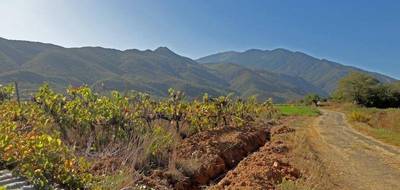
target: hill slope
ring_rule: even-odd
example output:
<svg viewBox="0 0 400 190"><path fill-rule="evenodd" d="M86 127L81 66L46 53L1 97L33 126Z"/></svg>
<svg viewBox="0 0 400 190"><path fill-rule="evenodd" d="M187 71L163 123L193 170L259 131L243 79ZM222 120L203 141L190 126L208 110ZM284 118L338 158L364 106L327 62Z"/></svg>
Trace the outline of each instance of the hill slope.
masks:
<svg viewBox="0 0 400 190"><path fill-rule="evenodd" d="M236 64L223 63L219 64L206 64L206 66L213 70L216 74L229 82L230 88L240 93L244 96L250 96L254 95L261 99L271 98L275 101L282 102L286 100L294 100L302 98L305 95L309 93L315 93L323 95L327 95L324 91L316 87L304 80L298 77L295 77L282 74L274 73L263 70L259 70L255 71Z"/></svg>
<svg viewBox="0 0 400 190"><path fill-rule="evenodd" d="M317 93L321 95L327 95L327 90L331 89L334 83L350 69L355 69L328 62L320 60L301 54L280 50L270 51L251 50L243 53L229 52L211 56L198 60L201 62L216 61L224 64L201 64L189 58L178 55L165 47L161 47L154 50L140 50L132 49L124 51L99 47L65 48L60 46L45 43L11 40L0 38L0 83L18 81L21 87L20 91L23 96L27 96L31 93L40 85L47 81L54 89L61 90L70 85L76 86L86 84L98 91L117 90L121 91L134 90L145 92L157 96L165 96L169 87L184 91L190 97L196 97L206 92L213 96L225 94L231 92L244 97L256 95L261 99L272 97L275 101L282 102L300 98L309 93ZM391 78L376 74L387 81L391 81ZM239 64L226 64L231 61ZM301 66L294 67L294 63ZM269 54L275 55L270 58ZM304 58L299 60L298 56Z"/></svg>
<svg viewBox="0 0 400 190"><path fill-rule="evenodd" d="M293 52L285 49L263 50L252 49L244 52L232 52L234 51L219 53L204 57L196 60L201 63L233 63L254 69L261 69L293 76L300 77L318 87L329 93L336 87L338 80L352 71L356 71L360 72L369 73L383 82L392 82L396 80L381 74L369 72L353 67L345 66L337 63L322 59L318 59L300 52Z"/></svg>
<svg viewBox="0 0 400 190"><path fill-rule="evenodd" d="M164 47L159 48L153 51L128 50L124 51L95 47L71 48L65 48L53 45L34 42L16 41L0 39L0 81L4 83L14 81L19 81L24 89L30 88L32 90L44 82L48 82L59 89L64 88L69 85L78 85L87 84L99 90L134 90L143 91L158 96L166 95L168 88L173 87L184 91L191 97L196 96L203 92L207 92L213 95L217 95L223 93L227 93L228 88L223 87L229 85L223 80L211 73L209 69L188 58L183 57L176 54Z"/></svg>

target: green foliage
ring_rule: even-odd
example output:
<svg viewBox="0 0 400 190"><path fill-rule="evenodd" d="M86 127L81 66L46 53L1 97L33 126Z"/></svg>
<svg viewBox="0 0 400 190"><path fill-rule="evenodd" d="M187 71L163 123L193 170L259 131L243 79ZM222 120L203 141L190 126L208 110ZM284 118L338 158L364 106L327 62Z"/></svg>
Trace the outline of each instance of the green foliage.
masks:
<svg viewBox="0 0 400 190"><path fill-rule="evenodd" d="M315 94L309 94L307 95L306 95L304 99L304 103L307 105L313 105L317 106L318 103L321 99L319 95Z"/></svg>
<svg viewBox="0 0 400 190"><path fill-rule="evenodd" d="M61 141L56 132L52 131L52 119L48 117L39 107L33 104L27 103L20 106L15 102L8 102L0 105L0 159L7 165L15 166L17 172L26 177L34 184L40 188L44 188L53 183L61 184L70 189L80 189L88 187L91 183L92 177L87 171L89 166L85 160L76 156L70 152L67 146Z"/></svg>
<svg viewBox="0 0 400 190"><path fill-rule="evenodd" d="M352 73L340 80L336 90L333 97L339 100L349 101L353 101L358 104L366 104L368 101L368 97L374 89L378 86L379 82L379 81L372 77L368 75L360 73Z"/></svg>
<svg viewBox="0 0 400 190"><path fill-rule="evenodd" d="M282 115L287 116L316 116L320 115L320 111L314 107L307 106L301 105L287 104L289 105L275 105L275 106L279 111Z"/></svg>
<svg viewBox="0 0 400 190"><path fill-rule="evenodd" d="M0 83L0 102L7 101L5 100L10 100L14 94L15 93L15 89L13 85L9 85L3 86Z"/></svg>
<svg viewBox="0 0 400 190"><path fill-rule="evenodd" d="M201 131L207 129L214 128L220 126L226 126L241 127L250 126L254 125L257 119L263 118L271 118L276 112L271 100L268 100L263 103L258 103L255 97L251 97L246 100L239 99L235 100L232 95L216 97L217 98L211 98L206 94L204 94L202 102L195 100L188 108L187 112L186 119L190 124L192 131Z"/></svg>
<svg viewBox="0 0 400 190"><path fill-rule="evenodd" d="M158 100L152 99L149 95L141 93L128 93L124 96L117 92L113 92L107 96L100 95L92 91L88 86L70 87L64 95L51 90L48 84L44 84L35 95L32 102L24 102L20 105L13 101L0 102L0 160L9 165L15 166L17 171L40 187L44 187L52 183L58 183L69 189L87 188L92 184L94 177L89 174L91 164L79 156L106 155L110 147L119 147L129 155L128 160L135 160L140 154L132 154L133 151L145 156L141 161L152 162L156 163L144 163L143 165L156 165L161 157L169 154L181 132L183 125L191 130L191 134L213 128L230 126L235 127L252 127L260 120L272 118L276 112L271 100L261 103L254 97L244 100L230 96L222 96L211 98L206 93L201 100L187 101L183 92L170 89L168 98ZM135 144L140 144L134 151Z"/></svg>
<svg viewBox="0 0 400 190"><path fill-rule="evenodd" d="M377 107L381 108L394 107L400 107L400 92L396 84L382 84L376 79L368 75L360 73L351 73L340 81L338 86L336 90L333 95L333 97L335 100L347 102L352 102L356 104L363 105L369 107Z"/></svg>
<svg viewBox="0 0 400 190"><path fill-rule="evenodd" d="M162 151L169 148L172 144L174 139L172 134L166 131L164 128L160 127L155 127L151 134L149 138L153 138L148 150L150 152L147 152L153 156L155 156L162 153Z"/></svg>

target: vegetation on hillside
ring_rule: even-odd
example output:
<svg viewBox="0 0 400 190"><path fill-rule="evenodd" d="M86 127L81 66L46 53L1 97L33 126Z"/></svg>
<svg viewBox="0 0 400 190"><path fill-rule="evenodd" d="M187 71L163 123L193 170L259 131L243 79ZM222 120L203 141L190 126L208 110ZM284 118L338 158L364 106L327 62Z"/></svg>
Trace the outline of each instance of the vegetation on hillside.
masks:
<svg viewBox="0 0 400 190"><path fill-rule="evenodd" d="M277 73L269 72L265 70L257 69L259 70L252 70L243 66L235 64L223 63L218 64L203 64L205 65L230 84L230 88L238 92L245 97L256 95L260 100L268 98L273 98L274 102L285 102L290 100L294 101L300 99L308 93L313 93L323 95L328 95L324 91L301 78Z"/></svg>
<svg viewBox="0 0 400 190"><path fill-rule="evenodd" d="M65 94L56 93L47 85L43 85L31 101L19 103L13 99L14 89L10 86L0 87L0 93L2 98L0 102L0 165L11 168L16 172L26 177L37 186L42 188L55 183L69 189L79 189L96 188L105 176L119 175L127 171L132 174L136 171L145 172L157 168L171 167L169 162L174 155L175 146L181 140L201 131L217 128L232 127L252 127L263 119L273 117L276 111L270 100L260 104L255 98L243 99L227 96L213 98L206 94L199 100L187 100L182 92L170 89L168 98L158 100L152 99L149 95L141 93L129 93L122 95L117 92L113 92L108 96L99 95L86 86L74 88L69 88Z"/></svg>
<svg viewBox="0 0 400 190"><path fill-rule="evenodd" d="M98 47L66 48L50 44L12 40L0 38L0 83L19 82L21 96L25 98L35 91L43 82L47 82L56 92L63 92L69 85L78 86L85 84L89 85L96 92L108 92L115 90L122 92L133 90L150 94L159 97L164 97L168 96L167 90L171 87L178 90L184 91L189 98L199 98L204 91L213 96L223 95L232 92L236 95L245 98L255 95L261 100L267 98L273 98L275 102L281 103L296 100L309 93L315 93L325 97L336 86L338 79L352 71L363 71L324 60L317 59L302 53L280 49L271 51L251 50L241 53L232 52L226 56L222 56L217 59L206 58L197 60L202 63L210 61L214 64L201 64L191 59L178 55L165 47L144 51L133 49L123 51ZM395 80L383 75L365 72L376 77L383 82L390 82Z"/></svg>
<svg viewBox="0 0 400 190"><path fill-rule="evenodd" d="M327 93L331 93L337 85L338 80L351 72L359 72L367 74L379 79L379 80L385 83L396 81L394 79L381 74L368 72L357 68L343 65L324 59L319 59L303 53L301 52L294 52L289 50L278 48L280 49L268 50L251 49L243 52L224 52L211 55L196 60L201 63L233 63L257 70L265 70L271 72L282 73L291 76L299 77L313 85L323 90Z"/></svg>

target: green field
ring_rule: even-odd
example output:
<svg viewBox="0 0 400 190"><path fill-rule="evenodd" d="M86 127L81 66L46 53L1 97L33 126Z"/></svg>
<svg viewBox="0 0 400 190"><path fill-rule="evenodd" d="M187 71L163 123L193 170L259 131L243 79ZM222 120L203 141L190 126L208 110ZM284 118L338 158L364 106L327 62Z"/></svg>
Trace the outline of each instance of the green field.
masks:
<svg viewBox="0 0 400 190"><path fill-rule="evenodd" d="M279 104L274 106L285 116L316 116L320 115L320 111L316 108L314 107L301 105L287 104Z"/></svg>

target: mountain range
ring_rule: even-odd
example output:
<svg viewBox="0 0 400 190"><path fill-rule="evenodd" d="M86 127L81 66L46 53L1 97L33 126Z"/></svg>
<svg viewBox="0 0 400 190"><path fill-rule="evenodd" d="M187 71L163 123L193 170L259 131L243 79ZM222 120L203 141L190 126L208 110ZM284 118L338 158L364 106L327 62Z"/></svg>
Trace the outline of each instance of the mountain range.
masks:
<svg viewBox="0 0 400 190"><path fill-rule="evenodd" d="M298 99L309 93L315 93L326 96L334 89L339 79L352 71L364 72L373 75L383 82L392 82L396 80L381 74L369 72L353 67L346 66L326 60L315 58L300 52L293 52L285 49L267 50L250 50L243 52L225 52L208 56L195 60L179 55L165 47L160 47L154 50L144 50L130 49L124 51L99 47L64 48L60 46L45 43L11 40L0 38L0 83L18 82L23 96L28 96L40 85L46 82L57 90L61 90L70 85L75 86L87 84L97 91L117 90L122 91L133 90L145 92L160 97L166 95L168 88L175 88L184 91L188 97L193 98L206 92L212 96L222 95L232 92L237 95L245 97L255 95L260 99L272 98L277 102L282 102Z"/></svg>
<svg viewBox="0 0 400 190"><path fill-rule="evenodd" d="M338 80L352 72L362 72L373 76L384 83L395 82L393 78L377 73L365 71L358 68L343 65L338 63L323 59L318 59L301 52L294 52L284 49L279 48L274 50L263 50L253 49L242 52L236 52L232 51L215 54L201 58L197 60L200 63L234 63L256 70L267 70L269 71L302 78L306 81L328 93L332 92L336 87Z"/></svg>

